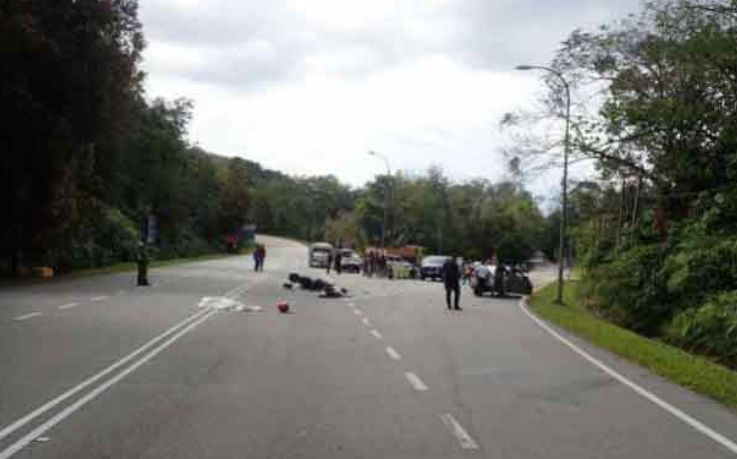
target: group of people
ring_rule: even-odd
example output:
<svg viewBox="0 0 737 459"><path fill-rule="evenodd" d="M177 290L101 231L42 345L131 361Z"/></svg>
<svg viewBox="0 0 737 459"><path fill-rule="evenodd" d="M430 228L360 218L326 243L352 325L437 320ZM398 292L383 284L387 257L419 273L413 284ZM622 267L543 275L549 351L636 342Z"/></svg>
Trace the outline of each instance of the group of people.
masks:
<svg viewBox="0 0 737 459"><path fill-rule="evenodd" d="M384 252L378 251L367 250L364 255L363 262L363 272L365 276L374 277L372 276L383 277L388 277L388 270L389 266L387 258Z"/></svg>
<svg viewBox="0 0 737 459"><path fill-rule="evenodd" d="M262 244L258 244L255 248L253 253L254 261L254 271L259 272L263 272L264 266L266 255L266 247Z"/></svg>

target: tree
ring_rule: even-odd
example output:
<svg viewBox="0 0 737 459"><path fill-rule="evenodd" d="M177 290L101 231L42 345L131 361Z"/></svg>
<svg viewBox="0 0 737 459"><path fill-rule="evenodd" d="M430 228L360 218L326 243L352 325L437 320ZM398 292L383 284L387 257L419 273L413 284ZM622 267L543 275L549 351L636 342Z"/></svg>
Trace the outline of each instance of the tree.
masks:
<svg viewBox="0 0 737 459"><path fill-rule="evenodd" d="M91 0L42 2L35 0L16 0L0 3L0 54L4 58L0 73L0 111L3 121L0 127L3 153L0 160L0 186L6 201L5 220L11 222L0 230L2 254L11 258L14 271L18 271L22 255L40 262L47 262L52 248L62 243L94 208L96 199L104 188L98 179L110 151L107 147L116 144L127 119L127 108L140 89L139 59L144 44L137 16L137 2L133 0L99 2Z"/></svg>
<svg viewBox="0 0 737 459"><path fill-rule="evenodd" d="M247 185L247 165L241 158L234 158L230 162L221 187L219 216L220 222L220 227L224 235L236 232L247 222L247 218L249 214L250 198L250 194Z"/></svg>

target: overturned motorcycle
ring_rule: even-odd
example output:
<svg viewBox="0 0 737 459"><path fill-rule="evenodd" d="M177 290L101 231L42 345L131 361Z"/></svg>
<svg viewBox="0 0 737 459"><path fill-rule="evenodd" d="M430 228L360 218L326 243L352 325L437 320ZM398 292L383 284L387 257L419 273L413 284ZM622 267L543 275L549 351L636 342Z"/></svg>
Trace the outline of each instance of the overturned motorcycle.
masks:
<svg viewBox="0 0 737 459"><path fill-rule="evenodd" d="M471 275L469 284L475 295L480 297L489 292L494 296L503 297L509 294L528 295L532 294L533 286L529 278L525 273L518 269L511 269L503 266L481 265L476 268Z"/></svg>

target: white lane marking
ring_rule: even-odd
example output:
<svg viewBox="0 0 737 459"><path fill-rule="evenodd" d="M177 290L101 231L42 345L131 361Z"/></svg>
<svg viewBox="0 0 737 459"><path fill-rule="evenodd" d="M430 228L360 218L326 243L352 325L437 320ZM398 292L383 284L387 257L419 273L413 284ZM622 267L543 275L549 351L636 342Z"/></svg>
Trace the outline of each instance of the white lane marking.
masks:
<svg viewBox="0 0 737 459"><path fill-rule="evenodd" d="M386 351L390 358L391 358L395 360L401 360L401 355L395 350L391 347L386 347Z"/></svg>
<svg viewBox="0 0 737 459"><path fill-rule="evenodd" d="M405 372L404 374L406 378L416 391L426 391L428 388L424 383L415 373L409 372Z"/></svg>
<svg viewBox="0 0 737 459"><path fill-rule="evenodd" d="M381 333L378 330L374 329L370 332L376 339L380 340L384 338L383 337Z"/></svg>
<svg viewBox="0 0 737 459"><path fill-rule="evenodd" d="M362 319L362 323L367 326L370 327L371 325L371 323L369 319L365 317Z"/></svg>
<svg viewBox="0 0 737 459"><path fill-rule="evenodd" d="M104 301L110 298L107 296L97 296L99 297L95 297L91 298L91 301L96 302Z"/></svg>
<svg viewBox="0 0 737 459"><path fill-rule="evenodd" d="M59 306L58 308L59 310L63 310L70 309L81 305L77 302L72 302L67 304Z"/></svg>
<svg viewBox="0 0 737 459"><path fill-rule="evenodd" d="M152 359L187 333L192 330L218 312L213 310L202 316L178 332L145 356L103 384L99 386L77 401L60 412L0 453L0 459L8 459L27 445L85 405L143 365Z"/></svg>
<svg viewBox="0 0 737 459"><path fill-rule="evenodd" d="M449 430L456 438L459 442L462 449L475 450L479 449L478 445L451 414L443 414L439 416Z"/></svg>
<svg viewBox="0 0 737 459"><path fill-rule="evenodd" d="M631 389L639 395L646 399L706 436L723 446L733 454L737 454L737 443L724 436L681 410L658 397L601 362L558 333L528 310L526 306L526 298L523 298L519 304L524 313L529 317L538 325L550 334L560 342L568 347L589 362L613 378Z"/></svg>
<svg viewBox="0 0 737 459"><path fill-rule="evenodd" d="M34 317L41 316L42 314L43 313L35 312L33 313L31 313L24 315L16 317L12 320L17 321L22 321L27 320Z"/></svg>
<svg viewBox="0 0 737 459"><path fill-rule="evenodd" d="M348 307L354 308L355 307L355 303L351 302L349 302L347 303Z"/></svg>
<svg viewBox="0 0 737 459"><path fill-rule="evenodd" d="M360 316L363 315L363 312L360 310L357 309L354 311L356 315Z"/></svg>
<svg viewBox="0 0 737 459"><path fill-rule="evenodd" d="M79 384L41 406L30 413L19 419L12 424L0 430L0 440L1 440L34 419L57 405L72 396L114 371L148 349L167 336L188 323L203 315L208 311L200 311L175 325L137 349L135 351Z"/></svg>

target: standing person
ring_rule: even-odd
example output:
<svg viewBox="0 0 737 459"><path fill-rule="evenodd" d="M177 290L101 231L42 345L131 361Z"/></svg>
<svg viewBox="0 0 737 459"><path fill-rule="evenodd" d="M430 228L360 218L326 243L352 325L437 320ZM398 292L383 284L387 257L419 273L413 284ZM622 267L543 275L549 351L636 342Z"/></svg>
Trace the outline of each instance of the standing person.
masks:
<svg viewBox="0 0 737 459"><path fill-rule="evenodd" d="M258 245L257 244L253 252L254 267L254 271L257 272L259 271L260 261L260 246Z"/></svg>
<svg viewBox="0 0 737 459"><path fill-rule="evenodd" d="M331 249L328 253L327 261L327 265L326 270L328 275L329 275L334 261L334 257L333 252Z"/></svg>
<svg viewBox="0 0 737 459"><path fill-rule="evenodd" d="M452 310L451 303L451 293L455 293L454 301L453 305L455 310L460 311L461 309L459 305L460 299L460 287L461 271L455 256L451 256L444 264L442 268L443 279L446 292L446 301L448 310Z"/></svg>
<svg viewBox="0 0 737 459"><path fill-rule="evenodd" d="M258 248L259 256L259 260L258 271L263 272L265 262L266 254L266 249L264 245L260 245Z"/></svg>
<svg viewBox="0 0 737 459"><path fill-rule="evenodd" d="M149 259L148 251L146 245L143 241L140 241L138 247L136 255L137 261L137 286L150 286L147 275L148 271Z"/></svg>
<svg viewBox="0 0 737 459"><path fill-rule="evenodd" d="M342 254L340 249L338 249L337 251L336 249L335 262L335 270L338 275L340 275L342 271Z"/></svg>

